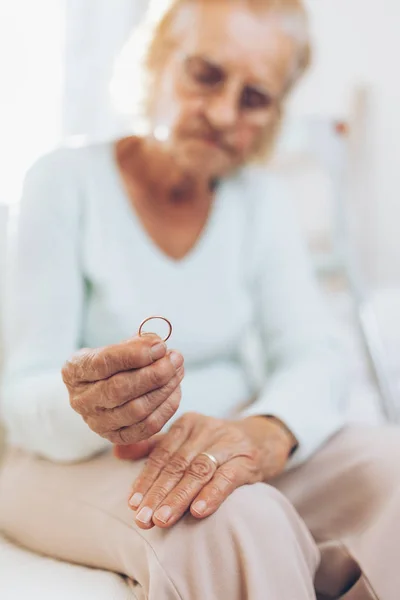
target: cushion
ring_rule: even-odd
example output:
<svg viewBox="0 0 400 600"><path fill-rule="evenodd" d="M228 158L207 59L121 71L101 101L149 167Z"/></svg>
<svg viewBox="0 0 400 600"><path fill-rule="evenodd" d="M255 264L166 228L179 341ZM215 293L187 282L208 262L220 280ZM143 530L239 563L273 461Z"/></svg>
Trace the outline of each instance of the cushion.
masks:
<svg viewBox="0 0 400 600"><path fill-rule="evenodd" d="M72 600L131 600L136 597L132 589L121 576L115 574L65 563L33 554L12 544L0 536L0 583L1 597L5 600L21 600L27 598L31 600Z"/></svg>

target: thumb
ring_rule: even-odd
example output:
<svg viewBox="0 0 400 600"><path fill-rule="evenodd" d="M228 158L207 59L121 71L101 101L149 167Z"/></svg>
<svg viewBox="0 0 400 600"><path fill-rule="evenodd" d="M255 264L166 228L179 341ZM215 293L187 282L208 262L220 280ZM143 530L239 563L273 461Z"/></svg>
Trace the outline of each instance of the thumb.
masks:
<svg viewBox="0 0 400 600"><path fill-rule="evenodd" d="M141 441L133 444L125 445L114 445L113 453L116 458L123 460L138 460L148 456L160 440L165 434L154 435L151 439Z"/></svg>

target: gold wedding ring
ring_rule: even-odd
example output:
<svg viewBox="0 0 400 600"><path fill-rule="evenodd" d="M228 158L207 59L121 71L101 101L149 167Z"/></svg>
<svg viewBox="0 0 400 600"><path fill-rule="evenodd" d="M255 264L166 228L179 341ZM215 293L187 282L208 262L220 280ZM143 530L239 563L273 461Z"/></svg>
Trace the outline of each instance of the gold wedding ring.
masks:
<svg viewBox="0 0 400 600"><path fill-rule="evenodd" d="M215 465L218 470L219 467L219 463L217 459L211 454L207 452L201 452L198 456L203 455L209 458Z"/></svg>
<svg viewBox="0 0 400 600"><path fill-rule="evenodd" d="M157 319L162 320L167 323L167 324L169 328L169 332L167 336L163 341L166 342L170 337L172 333L172 325L170 321L164 317L160 316L152 316L147 318L141 323L138 331L138 335L140 336L144 335L142 332L143 326L148 322L154 319Z"/></svg>

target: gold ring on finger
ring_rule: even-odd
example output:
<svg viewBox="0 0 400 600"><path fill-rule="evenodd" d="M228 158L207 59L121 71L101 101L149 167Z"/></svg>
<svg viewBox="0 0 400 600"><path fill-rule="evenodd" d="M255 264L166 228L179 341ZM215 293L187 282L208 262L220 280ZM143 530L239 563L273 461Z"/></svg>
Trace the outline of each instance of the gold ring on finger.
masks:
<svg viewBox="0 0 400 600"><path fill-rule="evenodd" d="M198 455L200 456L203 455L213 462L217 469L219 468L219 463L217 459L211 454L207 452L202 452Z"/></svg>

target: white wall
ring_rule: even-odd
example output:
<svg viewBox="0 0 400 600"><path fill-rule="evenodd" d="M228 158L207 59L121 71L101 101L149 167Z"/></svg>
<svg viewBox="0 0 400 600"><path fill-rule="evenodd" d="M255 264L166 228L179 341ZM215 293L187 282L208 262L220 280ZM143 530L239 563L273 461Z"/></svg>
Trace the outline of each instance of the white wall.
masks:
<svg viewBox="0 0 400 600"><path fill-rule="evenodd" d="M0 203L10 203L18 198L22 176L29 165L37 155L44 152L54 145L61 135L61 109L63 84L64 24L64 0L0 0L0 162L1 166L0 185Z"/></svg>
<svg viewBox="0 0 400 600"><path fill-rule="evenodd" d="M366 129L363 133L365 144L357 159L357 180L354 184L352 201L357 210L355 233L367 279L375 284L400 283L400 244L397 239L397 224L400 214L400 158L400 115L399 104L400 88L396 57L400 55L400 0L306 0L310 10L314 35L315 57L313 68L294 99L292 111L299 113L338 115L347 116L354 87L367 84L369 88L369 103ZM146 0L84 0L67 0L68 29L65 128L68 134L86 133L93 137L108 136L124 128L124 122L116 117L109 100L108 82L116 54L146 4Z"/></svg>
<svg viewBox="0 0 400 600"><path fill-rule="evenodd" d="M119 134L126 129L126 119L118 116L114 109L109 92L109 84L113 72L114 62L133 27L140 19L146 8L147 0L66 0L66 20L67 36L65 76L64 119L64 133L69 136L88 136L92 139L100 139Z"/></svg>
<svg viewBox="0 0 400 600"><path fill-rule="evenodd" d="M294 101L294 110L298 112L347 113L352 87L366 84L369 89L369 104L365 135L366 148L362 148L362 161L356 174L360 179L355 187L358 193L357 202L359 209L359 218L369 239L369 245L364 256L369 278L377 284L400 283L400 237L398 233L400 217L400 71L398 65L400 54L400 0L308 0L312 20L315 43L315 64Z"/></svg>

